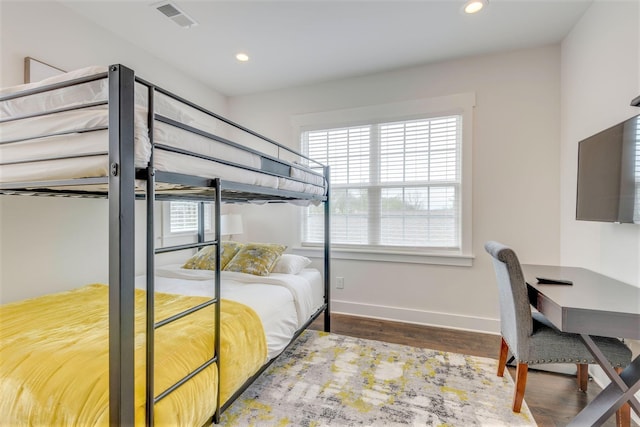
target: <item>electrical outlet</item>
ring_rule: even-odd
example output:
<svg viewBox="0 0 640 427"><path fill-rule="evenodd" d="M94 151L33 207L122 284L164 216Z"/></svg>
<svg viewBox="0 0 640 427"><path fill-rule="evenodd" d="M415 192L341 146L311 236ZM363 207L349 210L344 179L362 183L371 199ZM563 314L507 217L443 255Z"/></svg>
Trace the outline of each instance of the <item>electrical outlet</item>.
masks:
<svg viewBox="0 0 640 427"><path fill-rule="evenodd" d="M344 277L336 277L336 289L344 289Z"/></svg>

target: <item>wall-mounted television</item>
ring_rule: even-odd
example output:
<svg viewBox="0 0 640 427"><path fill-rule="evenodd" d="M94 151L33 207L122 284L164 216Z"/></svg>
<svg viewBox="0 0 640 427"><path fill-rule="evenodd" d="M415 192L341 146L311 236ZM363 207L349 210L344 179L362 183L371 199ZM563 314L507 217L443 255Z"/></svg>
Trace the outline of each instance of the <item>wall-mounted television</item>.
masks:
<svg viewBox="0 0 640 427"><path fill-rule="evenodd" d="M582 220L640 224L640 116L639 114L579 142L577 189L576 220Z"/></svg>

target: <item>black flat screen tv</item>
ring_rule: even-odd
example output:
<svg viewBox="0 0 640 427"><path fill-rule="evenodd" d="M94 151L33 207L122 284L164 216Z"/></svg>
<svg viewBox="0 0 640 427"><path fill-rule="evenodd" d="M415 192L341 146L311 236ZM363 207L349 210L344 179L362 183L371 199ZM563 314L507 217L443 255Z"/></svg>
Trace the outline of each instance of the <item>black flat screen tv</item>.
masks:
<svg viewBox="0 0 640 427"><path fill-rule="evenodd" d="M621 223L640 223L640 114L579 142L576 215L577 220L612 222Z"/></svg>

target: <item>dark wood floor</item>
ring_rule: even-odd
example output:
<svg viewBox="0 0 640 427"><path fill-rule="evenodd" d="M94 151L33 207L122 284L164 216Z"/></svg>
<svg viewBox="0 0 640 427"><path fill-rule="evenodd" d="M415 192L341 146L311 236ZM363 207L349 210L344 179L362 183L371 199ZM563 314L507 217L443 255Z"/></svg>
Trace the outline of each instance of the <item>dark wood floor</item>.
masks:
<svg viewBox="0 0 640 427"><path fill-rule="evenodd" d="M334 314L331 317L331 332L345 335L444 351L460 353L497 359L499 350L500 337L496 335L478 333L385 321L374 319ZM594 382L590 380L587 393L578 391L575 377L567 375L529 370L525 399L539 427L555 427L566 426L573 417L600 391L600 387ZM312 325L312 329L322 329L322 322L321 318ZM604 426L615 427L615 417L611 417ZM510 372L513 378L516 369L510 368ZM632 426L638 425L632 422Z"/></svg>

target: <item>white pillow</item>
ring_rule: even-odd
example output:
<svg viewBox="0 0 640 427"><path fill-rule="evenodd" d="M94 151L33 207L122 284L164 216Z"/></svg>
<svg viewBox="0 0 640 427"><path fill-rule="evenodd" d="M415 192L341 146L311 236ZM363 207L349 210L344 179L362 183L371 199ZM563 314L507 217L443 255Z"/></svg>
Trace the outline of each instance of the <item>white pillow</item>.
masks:
<svg viewBox="0 0 640 427"><path fill-rule="evenodd" d="M297 274L303 269L310 264L311 264L311 260L303 256L296 255L292 254L282 254L276 263L275 267L271 271L272 273Z"/></svg>

